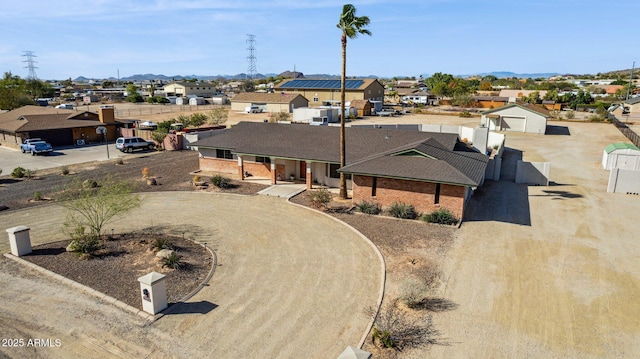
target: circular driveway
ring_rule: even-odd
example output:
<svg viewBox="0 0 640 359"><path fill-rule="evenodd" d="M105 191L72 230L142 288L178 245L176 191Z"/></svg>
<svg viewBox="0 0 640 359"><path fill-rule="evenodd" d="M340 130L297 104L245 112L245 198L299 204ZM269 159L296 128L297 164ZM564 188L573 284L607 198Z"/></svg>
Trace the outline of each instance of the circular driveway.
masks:
<svg viewBox="0 0 640 359"><path fill-rule="evenodd" d="M46 354L56 357L82 353L95 357L107 357L116 352L125 357L154 356L189 357L337 357L347 345L357 345L370 323L364 309L376 305L382 289L383 266L376 250L355 231L327 216L286 203L283 199L261 196L242 196L187 192L142 194L142 206L126 215L125 219L106 226L118 232L155 226L204 242L217 253L218 266L209 284L179 310L172 311L151 325L146 325L141 319L64 285L41 278L4 258L0 258L0 282L7 283L0 297L4 307L0 312L0 322L7 325L2 335L27 335L62 339L62 346ZM6 228L21 225L30 226L32 243L37 244L62 239L60 229L64 212L54 204L24 210L0 213L0 225ZM11 356L29 353L14 349L0 348ZM6 239L0 242L0 251L6 254L9 250Z"/></svg>

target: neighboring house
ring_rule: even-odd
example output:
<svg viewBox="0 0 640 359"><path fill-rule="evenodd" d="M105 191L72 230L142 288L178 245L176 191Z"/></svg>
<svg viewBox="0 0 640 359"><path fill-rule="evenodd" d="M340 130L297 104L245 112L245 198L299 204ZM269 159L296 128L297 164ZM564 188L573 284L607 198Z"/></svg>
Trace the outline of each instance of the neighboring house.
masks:
<svg viewBox="0 0 640 359"><path fill-rule="evenodd" d="M257 106L264 112L274 113L283 112L292 113L294 108L308 107L309 102L303 95L292 93L270 93L244 92L238 94L231 99L231 111L244 111L247 106Z"/></svg>
<svg viewBox="0 0 640 359"><path fill-rule="evenodd" d="M86 111L82 112L29 105L0 114L0 144L19 149L20 144L27 138L40 138L56 146L65 146L104 141L103 135L96 132L96 128L100 126L107 128L107 140L114 141L119 135L119 128L124 126L127 121L116 120L114 116L114 108L110 106L102 106L97 114L93 112Z"/></svg>
<svg viewBox="0 0 640 359"><path fill-rule="evenodd" d="M396 202L410 203L420 212L431 212L440 208L446 208L459 218L463 216L465 206L474 189L483 184L488 157L467 147L456 134L436 133L389 129L346 127L347 166L340 168L339 127L292 125L265 123L241 122L222 133L190 144L199 151L200 170L236 174L243 180L246 174L259 178L270 178L272 185L289 178L304 180L308 190L315 184L338 188L340 171L348 175L348 186L353 189L353 203L359 203L366 200L387 207Z"/></svg>
<svg viewBox="0 0 640 359"><path fill-rule="evenodd" d="M640 97L635 97L624 101L624 106L630 115L631 114L640 114Z"/></svg>
<svg viewBox="0 0 640 359"><path fill-rule="evenodd" d="M401 98L404 103L420 104L425 105L429 105L434 106L438 104L437 97L428 92L422 91L419 91L404 95Z"/></svg>
<svg viewBox="0 0 640 359"><path fill-rule="evenodd" d="M218 92L215 86L210 83L192 82L174 82L169 84L164 85L164 92L167 96L186 97L190 96L205 97L210 97L216 95Z"/></svg>
<svg viewBox="0 0 640 359"><path fill-rule="evenodd" d="M616 168L627 170L631 170L640 171L640 149L636 146L630 143L614 143L605 147L603 152L602 167L607 170L610 170Z"/></svg>
<svg viewBox="0 0 640 359"><path fill-rule="evenodd" d="M353 100L348 103L348 107L355 108L357 111L357 116L370 116L372 113L372 104L368 101L370 100Z"/></svg>
<svg viewBox="0 0 640 359"><path fill-rule="evenodd" d="M502 107L486 111L482 113L481 124L493 131L508 131L544 134L546 130L547 121L550 116L549 111L545 108L540 107L532 104L522 103L513 103Z"/></svg>
<svg viewBox="0 0 640 359"><path fill-rule="evenodd" d="M551 100L543 100L541 104L542 106L543 107L550 111L560 111L562 108L562 103L556 103L555 101Z"/></svg>
<svg viewBox="0 0 640 359"><path fill-rule="evenodd" d="M302 95L309 100L309 107L332 105L339 105L341 97L340 92L341 84L341 80L296 79L287 79L275 86L275 92L296 93ZM345 84L345 102L356 100L384 101L384 86L376 79L348 79Z"/></svg>
<svg viewBox="0 0 640 359"><path fill-rule="evenodd" d="M546 90L522 90L506 89L502 89L499 94L499 97L505 97L509 98L509 102L514 102L518 99L528 96L534 92L538 92L540 99L544 98L547 92Z"/></svg>

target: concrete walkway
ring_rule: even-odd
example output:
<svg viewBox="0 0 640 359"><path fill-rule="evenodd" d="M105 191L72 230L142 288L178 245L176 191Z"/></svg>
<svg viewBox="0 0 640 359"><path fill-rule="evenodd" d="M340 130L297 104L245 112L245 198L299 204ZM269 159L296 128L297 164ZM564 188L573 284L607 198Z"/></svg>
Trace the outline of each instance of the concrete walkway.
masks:
<svg viewBox="0 0 640 359"><path fill-rule="evenodd" d="M306 184L290 183L278 183L280 184L273 185L265 189L258 192L258 194L268 196L278 197L285 198L290 198L306 190Z"/></svg>
<svg viewBox="0 0 640 359"><path fill-rule="evenodd" d="M234 358L249 357L296 357L321 358L336 357L349 345L358 345L370 321L363 310L377 304L383 276L381 260L370 244L349 228L325 215L286 203L283 199L264 196L242 196L211 193L172 192L143 194L142 206L112 226L116 233L153 226L177 233L184 232L186 237L205 242L217 253L219 265L209 285L177 309L150 325L137 316L21 266L13 261L0 256L0 282L3 288L0 292L0 334L5 338L43 338L60 339L61 345L55 348L0 348L0 356L19 357L94 357L164 357L181 358L204 357ZM58 205L47 205L28 209L0 213L0 229L23 225L30 226L33 245L59 240L65 236L59 231L65 213ZM0 253L9 252L8 240L0 240Z"/></svg>

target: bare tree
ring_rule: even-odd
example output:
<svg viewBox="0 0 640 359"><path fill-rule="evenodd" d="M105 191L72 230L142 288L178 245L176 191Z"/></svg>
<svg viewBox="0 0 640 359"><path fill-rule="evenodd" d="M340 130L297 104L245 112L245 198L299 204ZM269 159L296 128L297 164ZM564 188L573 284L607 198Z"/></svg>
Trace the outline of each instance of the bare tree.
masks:
<svg viewBox="0 0 640 359"><path fill-rule="evenodd" d="M220 125L226 123L228 119L228 109L224 107L221 106L213 109L209 112L208 117L208 123L212 125Z"/></svg>

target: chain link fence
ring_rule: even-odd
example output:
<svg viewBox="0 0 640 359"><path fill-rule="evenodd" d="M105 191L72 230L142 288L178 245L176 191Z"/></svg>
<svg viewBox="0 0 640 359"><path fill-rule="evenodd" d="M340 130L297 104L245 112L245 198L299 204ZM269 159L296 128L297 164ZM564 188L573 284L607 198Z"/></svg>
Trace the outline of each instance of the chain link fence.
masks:
<svg viewBox="0 0 640 359"><path fill-rule="evenodd" d="M630 128L616 117L613 117L612 123L622 132L623 136L624 135L635 145L639 147L640 147L640 136L636 133Z"/></svg>

